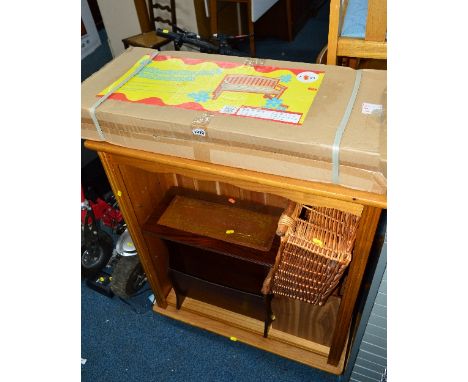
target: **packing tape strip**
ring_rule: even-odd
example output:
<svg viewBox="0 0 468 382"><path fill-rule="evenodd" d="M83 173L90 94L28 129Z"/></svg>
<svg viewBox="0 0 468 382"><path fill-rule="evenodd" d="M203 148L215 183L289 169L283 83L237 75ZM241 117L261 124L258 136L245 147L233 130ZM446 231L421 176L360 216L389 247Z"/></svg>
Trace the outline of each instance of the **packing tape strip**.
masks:
<svg viewBox="0 0 468 382"><path fill-rule="evenodd" d="M116 91L124 85L131 79L136 75L154 59L160 51L156 51L151 54L149 58L145 60L143 60L137 68L119 83L113 87L105 94L89 109L91 117L95 125L97 131L102 140L106 140L102 130L96 117L96 109Z"/></svg>
<svg viewBox="0 0 468 382"><path fill-rule="evenodd" d="M343 134L345 130L355 102L359 88L361 80L362 74L362 70L357 70L353 89L349 100L343 116L337 129L332 149L332 179L333 183L338 184L339 182L339 154L341 141Z"/></svg>
<svg viewBox="0 0 468 382"><path fill-rule="evenodd" d="M211 162L211 151L209 147L206 147L204 143L202 143L196 142L193 146L193 155L195 160L200 161L207 162Z"/></svg>
<svg viewBox="0 0 468 382"><path fill-rule="evenodd" d="M201 137L206 137L207 135L207 129L209 124L211 120L214 115L214 113L205 112L193 119L191 123L192 133L193 135Z"/></svg>

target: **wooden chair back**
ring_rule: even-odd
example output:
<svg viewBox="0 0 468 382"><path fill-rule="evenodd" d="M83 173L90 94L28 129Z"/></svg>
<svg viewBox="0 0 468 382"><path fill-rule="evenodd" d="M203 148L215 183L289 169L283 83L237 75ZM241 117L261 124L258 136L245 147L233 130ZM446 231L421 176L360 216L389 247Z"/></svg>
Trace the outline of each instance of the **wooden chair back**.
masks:
<svg viewBox="0 0 468 382"><path fill-rule="evenodd" d="M368 5L365 36L364 38L354 38L341 36L343 23L349 1L354 0L344 0L342 5L340 0L331 0L330 5L330 13L328 43L327 64L336 65L337 60L337 56L374 59L387 59L387 44L386 40L387 30L387 0L368 0Z"/></svg>
<svg viewBox="0 0 468 382"><path fill-rule="evenodd" d="M170 0L170 5L161 5L160 2L149 0L148 3L149 11L149 15L150 21L153 26L154 30L155 30L157 23L161 23L166 24L172 27L176 24L176 11L175 0ZM166 14L165 19L159 15L164 13ZM158 15L155 18L155 10ZM170 14L170 19L166 17Z"/></svg>
<svg viewBox="0 0 468 382"><path fill-rule="evenodd" d="M157 1L151 0L134 0L137 15L142 33L149 33L147 32L155 31L157 23L162 23L171 26L176 25L176 11L175 0L170 0L170 5L164 5ZM157 16L154 16L156 12Z"/></svg>
<svg viewBox="0 0 468 382"><path fill-rule="evenodd" d="M173 29L176 24L176 15L175 0L170 0L170 5L164 5L152 0L134 0L135 7L141 30L141 33L137 35L125 38L122 41L126 50L129 46L146 47L144 48L159 49L172 41L164 37L158 36L155 32L157 23L162 23L167 25ZM165 16L161 16L164 12ZM163 18L170 16L170 18Z"/></svg>

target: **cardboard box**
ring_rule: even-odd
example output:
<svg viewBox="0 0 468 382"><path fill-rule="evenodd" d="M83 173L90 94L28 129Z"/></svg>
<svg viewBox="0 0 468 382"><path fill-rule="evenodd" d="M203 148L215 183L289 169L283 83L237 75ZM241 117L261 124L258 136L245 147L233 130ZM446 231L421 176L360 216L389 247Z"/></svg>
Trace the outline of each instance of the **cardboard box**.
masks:
<svg viewBox="0 0 468 382"><path fill-rule="evenodd" d="M127 147L268 173L301 179L332 183L332 149L336 133L345 112L355 83L356 71L350 68L271 60L265 60L264 65L273 67L321 71L325 74L311 106L301 125L215 113L208 124L206 137L192 135L193 122L205 112L198 110L191 110L170 106L158 106L112 99L107 99L96 110L95 114L106 140L111 143ZM386 192L386 71L363 70L357 95L339 146L339 184L351 188L382 194ZM143 56L154 51L141 48L131 48L82 83L82 139L102 140L91 118L90 110L99 98L98 94L123 75ZM203 54L191 52L162 52L161 54L177 57L243 63L246 58Z"/></svg>

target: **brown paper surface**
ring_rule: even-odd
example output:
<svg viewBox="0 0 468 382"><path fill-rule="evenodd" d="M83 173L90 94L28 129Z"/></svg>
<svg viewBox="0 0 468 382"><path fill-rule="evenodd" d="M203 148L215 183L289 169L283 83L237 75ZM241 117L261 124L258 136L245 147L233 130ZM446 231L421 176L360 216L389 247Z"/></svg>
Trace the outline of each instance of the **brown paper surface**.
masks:
<svg viewBox="0 0 468 382"><path fill-rule="evenodd" d="M96 114L107 141L123 146L264 172L308 180L331 182L331 153L336 131L348 103L354 83L356 72L351 68L274 60L266 60L265 65L289 68L300 68L325 71L325 77L303 124L299 126L269 121L218 114L214 115L209 124L207 138L197 137L192 134L191 122L203 112L178 108L108 100L98 107ZM386 71L363 70L359 91L340 145L340 184L361 190L382 193L386 192ZM124 73L140 58L153 50L141 48L131 48L82 83L82 139L101 140L91 120L89 109L98 99L97 94ZM186 56L211 60L243 62L246 58L203 54L179 51L163 53L175 57ZM383 105L383 113L370 115L361 113L363 102Z"/></svg>

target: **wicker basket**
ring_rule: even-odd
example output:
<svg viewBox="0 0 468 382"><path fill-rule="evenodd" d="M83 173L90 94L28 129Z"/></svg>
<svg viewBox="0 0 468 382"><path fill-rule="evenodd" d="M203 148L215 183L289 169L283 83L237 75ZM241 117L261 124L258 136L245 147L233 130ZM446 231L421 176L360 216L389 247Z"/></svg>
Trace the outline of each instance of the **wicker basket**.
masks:
<svg viewBox="0 0 468 382"><path fill-rule="evenodd" d="M313 304L322 305L337 285L351 259L351 255L355 239L359 217L333 208L307 206L299 204L291 203L280 219L277 232L282 238L275 265L264 282L263 292L290 297Z"/></svg>

